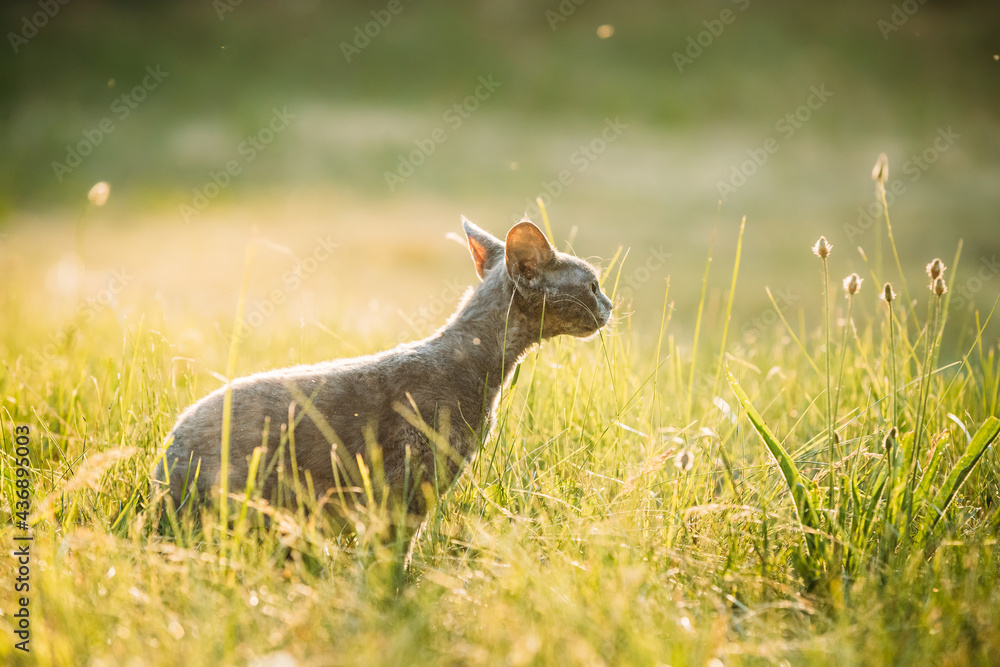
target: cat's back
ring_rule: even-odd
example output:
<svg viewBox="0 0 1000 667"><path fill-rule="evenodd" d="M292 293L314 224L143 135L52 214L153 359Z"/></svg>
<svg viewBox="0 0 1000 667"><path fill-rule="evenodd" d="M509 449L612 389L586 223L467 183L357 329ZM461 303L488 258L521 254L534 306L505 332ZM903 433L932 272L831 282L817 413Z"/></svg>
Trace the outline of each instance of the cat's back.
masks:
<svg viewBox="0 0 1000 667"><path fill-rule="evenodd" d="M234 441L245 435L259 440L262 424L268 417L273 426L287 422L290 403L300 406L308 402L327 417L365 412L382 412L391 405L384 406L379 403L397 401L406 391L407 379L423 380L434 374L435 360L421 343L408 343L377 354L271 369L236 379L231 384L233 418L231 428ZM221 435L223 410L227 388L223 385L187 408L179 417L168 438L186 448L203 444L207 447L216 447Z"/></svg>
<svg viewBox="0 0 1000 667"><path fill-rule="evenodd" d="M235 465L241 465L254 449L263 443L265 429L269 430L268 442L275 445L282 430L287 430L293 403L295 419L315 409L339 431L345 427L338 415L357 415L381 407L376 405L386 375L394 364L391 358L397 349L379 354L271 369L233 380L227 387L231 393L230 450ZM166 438L167 449L154 469L153 478L161 482L168 482L166 468L179 479L169 480L172 492L176 492L190 462L199 464L206 482L213 479L218 470L227 385L211 392L184 410ZM308 419L302 426L316 430L312 420Z"/></svg>

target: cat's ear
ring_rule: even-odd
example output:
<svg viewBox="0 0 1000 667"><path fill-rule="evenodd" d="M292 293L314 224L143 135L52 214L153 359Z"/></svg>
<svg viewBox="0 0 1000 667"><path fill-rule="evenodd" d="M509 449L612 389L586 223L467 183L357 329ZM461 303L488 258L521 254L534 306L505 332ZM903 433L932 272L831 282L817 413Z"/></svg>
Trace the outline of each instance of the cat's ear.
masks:
<svg viewBox="0 0 1000 667"><path fill-rule="evenodd" d="M505 257L507 272L516 285L522 279L530 284L540 274L554 257L556 252L541 230L530 221L524 220L513 227L507 234L505 248Z"/></svg>
<svg viewBox="0 0 1000 667"><path fill-rule="evenodd" d="M477 274L482 280L487 271L497 264L504 256L504 244L498 239L474 224L462 215L463 228L466 234L470 252L474 261Z"/></svg>

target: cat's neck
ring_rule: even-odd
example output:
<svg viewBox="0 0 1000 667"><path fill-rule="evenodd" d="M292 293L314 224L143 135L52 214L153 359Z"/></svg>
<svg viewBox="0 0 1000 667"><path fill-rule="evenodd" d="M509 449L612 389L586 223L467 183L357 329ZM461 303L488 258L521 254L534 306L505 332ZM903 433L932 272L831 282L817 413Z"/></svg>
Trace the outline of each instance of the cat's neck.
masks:
<svg viewBox="0 0 1000 667"><path fill-rule="evenodd" d="M442 358L446 363L455 367L456 374L471 374L478 396L483 402L483 421L487 421L500 391L509 381L520 360L539 340L540 322L535 322L523 312L514 296L514 286L501 267L487 274L484 281L467 297L447 323L431 340L441 350ZM471 415L466 414L466 419L472 422Z"/></svg>

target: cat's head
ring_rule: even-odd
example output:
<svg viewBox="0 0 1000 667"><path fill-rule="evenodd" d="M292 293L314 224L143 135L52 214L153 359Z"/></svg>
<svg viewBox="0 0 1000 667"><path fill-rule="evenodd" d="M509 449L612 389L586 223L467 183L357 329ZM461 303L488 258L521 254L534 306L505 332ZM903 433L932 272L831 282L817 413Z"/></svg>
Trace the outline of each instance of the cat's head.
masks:
<svg viewBox="0 0 1000 667"><path fill-rule="evenodd" d="M477 273L484 280L498 271L513 283L517 305L527 315L541 323L541 336L571 335L578 337L592 336L609 321L613 304L601 289L597 270L587 262L571 255L557 251L549 242L542 231L526 218L509 230L505 241L501 241L463 218L463 224Z"/></svg>

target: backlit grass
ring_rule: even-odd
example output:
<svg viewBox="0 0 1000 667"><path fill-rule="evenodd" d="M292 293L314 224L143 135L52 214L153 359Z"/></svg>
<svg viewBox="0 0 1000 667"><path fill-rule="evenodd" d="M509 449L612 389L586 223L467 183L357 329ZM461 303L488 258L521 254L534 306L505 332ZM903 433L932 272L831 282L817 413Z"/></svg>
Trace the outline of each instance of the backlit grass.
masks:
<svg viewBox="0 0 1000 667"><path fill-rule="evenodd" d="M16 652L11 627L15 562L0 559L1 656L9 664L280 664L281 652L301 664L707 664L715 658L725 664L988 663L1000 648L999 509L995 422L1000 384L997 342L978 335L992 313L950 318L947 297L911 284L914 308L897 299L892 318L879 296L884 276L870 275L853 302L830 293L829 333L823 324L825 286L814 273L802 277L803 301L753 338L725 334L739 277L735 261L731 274L713 268L706 283L731 286L724 300L702 301L697 313L676 311L664 280L662 310L633 312L623 303L614 326L595 341L553 340L528 356L502 400L498 428L465 474L432 511L402 590L391 591L389 554L377 545L384 516L360 512L353 532L340 533L292 511L278 511L266 525L253 512L222 522L217 509L168 517L147 506L147 476L163 439L182 408L220 384L227 353L241 275L215 275L211 264L177 277L179 283L219 280L231 289L228 304L180 312L141 292L53 319L26 298L36 283L27 266L11 265L0 306L2 459L3 544L20 534L9 522L16 486L12 429L29 426L32 498L31 654ZM228 366L238 372L380 350L393 342L329 311L295 325L278 318L238 347ZM606 266L605 288L611 292L628 260L624 253ZM828 258L832 292L841 274L839 247ZM962 257L955 253L945 274L948 282L962 278ZM253 262L243 278L266 279ZM932 258L902 260L919 267Z"/></svg>

